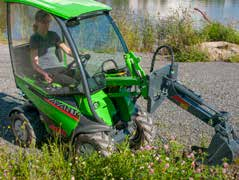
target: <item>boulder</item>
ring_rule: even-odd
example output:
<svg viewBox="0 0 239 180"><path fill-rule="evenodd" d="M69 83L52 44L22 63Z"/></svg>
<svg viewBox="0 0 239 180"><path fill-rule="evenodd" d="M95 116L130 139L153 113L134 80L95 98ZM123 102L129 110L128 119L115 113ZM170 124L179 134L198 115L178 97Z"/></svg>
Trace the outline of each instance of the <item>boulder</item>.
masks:
<svg viewBox="0 0 239 180"><path fill-rule="evenodd" d="M201 50L207 53L209 58L209 61L227 61L231 58L239 55L239 45L222 41L219 41L215 42L204 42L199 45Z"/></svg>

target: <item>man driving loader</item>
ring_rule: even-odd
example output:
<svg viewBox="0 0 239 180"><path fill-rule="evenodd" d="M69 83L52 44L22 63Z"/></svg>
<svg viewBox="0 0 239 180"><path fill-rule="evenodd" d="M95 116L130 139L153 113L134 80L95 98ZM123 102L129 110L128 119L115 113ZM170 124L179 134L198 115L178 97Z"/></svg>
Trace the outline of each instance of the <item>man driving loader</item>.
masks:
<svg viewBox="0 0 239 180"><path fill-rule="evenodd" d="M43 76L44 80L50 83L54 82L58 83L62 85L67 85L74 84L78 81L67 75L62 73L65 68L63 62L59 62L59 60L56 55L56 48L62 49L67 55L72 56L71 49L63 42L61 40L57 33L53 31L49 31L49 26L52 19L50 15L46 12L40 9L35 15L35 23L33 27L34 34L30 37L30 50L31 58L33 69Z"/></svg>

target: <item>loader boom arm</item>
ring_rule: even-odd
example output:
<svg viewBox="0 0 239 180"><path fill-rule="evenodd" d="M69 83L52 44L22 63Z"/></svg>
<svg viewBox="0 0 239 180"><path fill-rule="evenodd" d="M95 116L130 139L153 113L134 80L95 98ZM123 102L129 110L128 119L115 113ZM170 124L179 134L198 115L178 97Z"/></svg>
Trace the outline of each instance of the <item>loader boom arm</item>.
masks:
<svg viewBox="0 0 239 180"><path fill-rule="evenodd" d="M229 116L227 112L217 110L205 103L201 96L185 86L180 83L177 79L178 65L174 63L174 57L172 49L168 46L160 46L156 51L153 57L150 71L150 75L148 77L148 102L147 109L149 113L154 112L163 101L167 98L174 103L195 116L215 129L215 133L209 146L206 150L208 155L206 162L208 164L221 164L225 158L230 162L234 160L239 157L239 139L236 135L235 132L229 122ZM162 48L166 48L171 55L171 65L168 65L158 70L154 71L153 72L155 59L156 55Z"/></svg>

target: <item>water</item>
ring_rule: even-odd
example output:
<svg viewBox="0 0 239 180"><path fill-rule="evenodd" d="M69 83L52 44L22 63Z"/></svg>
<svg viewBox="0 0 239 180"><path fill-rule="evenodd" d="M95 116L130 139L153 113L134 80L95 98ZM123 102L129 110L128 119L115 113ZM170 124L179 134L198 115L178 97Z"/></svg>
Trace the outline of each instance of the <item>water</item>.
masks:
<svg viewBox="0 0 239 180"><path fill-rule="evenodd" d="M148 13L151 16L157 16L159 13L161 17L165 17L170 15L176 10L180 8L187 8L193 11L193 8L198 8L202 11L206 13L210 20L218 21L224 24L235 24L236 28L239 29L239 0L97 0L109 5L114 9L122 9L126 11L132 11L139 16L143 16L144 13ZM199 20L203 18L198 12L194 11L193 16L194 20Z"/></svg>

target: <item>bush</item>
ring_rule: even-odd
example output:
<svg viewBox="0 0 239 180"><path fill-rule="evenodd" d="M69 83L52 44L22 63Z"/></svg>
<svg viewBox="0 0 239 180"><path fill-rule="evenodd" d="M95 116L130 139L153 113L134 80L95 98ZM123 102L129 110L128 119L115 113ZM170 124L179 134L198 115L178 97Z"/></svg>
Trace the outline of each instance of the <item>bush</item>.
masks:
<svg viewBox="0 0 239 180"><path fill-rule="evenodd" d="M166 44L170 44L174 49L177 53L183 51L189 47L187 46L192 46L200 43L204 40L199 32L193 28L193 21L189 11L187 10L182 10L182 12L180 12L176 11L173 16L167 18L163 24L161 30L165 28L164 32L166 32L166 35L164 41ZM182 14L182 17L180 17L180 14Z"/></svg>
<svg viewBox="0 0 239 180"><path fill-rule="evenodd" d="M191 48L185 49L181 51L176 52L175 56L175 60L178 62L205 62L209 60L207 59L209 59L207 54L206 53L201 51L194 47L189 47Z"/></svg>
<svg viewBox="0 0 239 180"><path fill-rule="evenodd" d="M225 41L233 43L239 44L239 32L232 28L233 27L226 26L222 24L218 23L215 22L215 23L210 24L204 27L202 31L202 34L206 37L207 41Z"/></svg>

